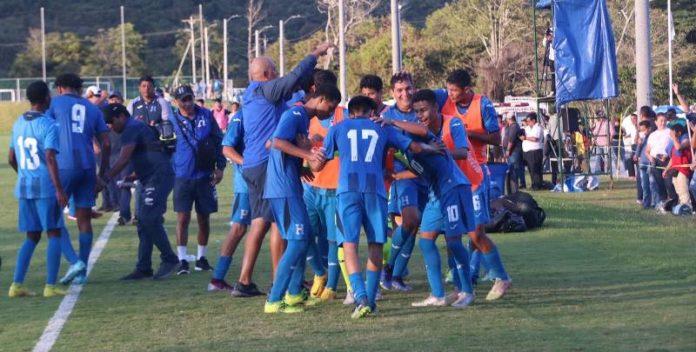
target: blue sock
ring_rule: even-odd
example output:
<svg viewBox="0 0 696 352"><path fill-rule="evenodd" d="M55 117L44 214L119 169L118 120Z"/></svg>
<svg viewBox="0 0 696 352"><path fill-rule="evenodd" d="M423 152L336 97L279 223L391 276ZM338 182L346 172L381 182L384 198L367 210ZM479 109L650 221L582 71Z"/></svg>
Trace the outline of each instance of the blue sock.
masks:
<svg viewBox="0 0 696 352"><path fill-rule="evenodd" d="M327 287L336 292L340 274L340 267L338 263L338 247L336 241L331 241L333 242L329 242L328 255L328 270Z"/></svg>
<svg viewBox="0 0 696 352"><path fill-rule="evenodd" d="M300 258L294 266L292 271L291 278L287 290L290 295L297 295L301 293L304 286L305 271L307 262L306 257L306 249Z"/></svg>
<svg viewBox="0 0 696 352"><path fill-rule="evenodd" d="M324 234L318 237L317 240L317 247L319 252L319 256L322 264L324 268L328 268L328 257L329 243L327 239L325 232Z"/></svg>
<svg viewBox="0 0 696 352"><path fill-rule="evenodd" d="M91 250L93 237L92 233L79 233L79 243L80 259L87 265L89 257Z"/></svg>
<svg viewBox="0 0 696 352"><path fill-rule="evenodd" d="M223 280L227 273L232 262L232 256L220 256L216 264L212 277L217 280Z"/></svg>
<svg viewBox="0 0 696 352"><path fill-rule="evenodd" d="M468 252L460 240L447 240L447 246L455 260L456 264L456 272L453 274L458 274L460 277L460 292L473 293L473 289L469 271L469 261Z"/></svg>
<svg viewBox="0 0 696 352"><path fill-rule="evenodd" d="M471 278L473 283L476 283L479 277L480 272L481 252L478 250L474 249L473 251L469 251L470 259L469 264L470 262L470 270Z"/></svg>
<svg viewBox="0 0 696 352"><path fill-rule="evenodd" d="M66 227L61 228L61 250L66 259L71 265L76 263L80 259L75 251L73 247L70 239L70 235Z"/></svg>
<svg viewBox="0 0 696 352"><path fill-rule="evenodd" d="M452 277L456 288L458 291L461 287L461 280L457 270L457 267L456 262L453 256L448 252L448 266L449 268L452 272Z"/></svg>
<svg viewBox="0 0 696 352"><path fill-rule="evenodd" d="M316 238L311 240L310 239L306 255L306 259L310 264L315 275L322 276L326 274L326 273L319 250L318 246L316 242Z"/></svg>
<svg viewBox="0 0 696 352"><path fill-rule="evenodd" d="M401 252L401 246L403 245L404 239L402 233L402 227L400 226L393 232L392 236L391 251L390 256L388 261L388 265L393 269L395 265L396 260Z"/></svg>
<svg viewBox="0 0 696 352"><path fill-rule="evenodd" d="M441 262L439 252L434 240L420 238L419 242L419 246L422 252L429 284L430 284L431 292L434 297L443 298L445 295L442 279L441 268Z"/></svg>
<svg viewBox="0 0 696 352"><path fill-rule="evenodd" d="M411 234L405 237L399 254L395 260L395 264L393 268L393 277L403 278L405 273L412 253L415 245L416 238L415 234Z"/></svg>
<svg viewBox="0 0 696 352"><path fill-rule="evenodd" d="M18 252L17 261L14 275L13 282L20 284L23 283L29 266L31 258L36 247L37 243L27 238L24 241Z"/></svg>
<svg viewBox="0 0 696 352"><path fill-rule="evenodd" d="M276 275L271 291L268 298L268 302L274 303L282 300L286 290L287 290L292 274L299 260L305 261L304 255L308 241L306 240L289 240L285 251L282 256L277 268Z"/></svg>
<svg viewBox="0 0 696 352"><path fill-rule="evenodd" d="M353 294L356 304L359 304L361 299L366 297L367 295L364 282L362 276L362 272L357 272L349 275L350 282L353 289Z"/></svg>
<svg viewBox="0 0 696 352"><path fill-rule="evenodd" d="M371 307L375 308L376 304L376 296L379 284L380 275L381 271L373 271L367 270L366 275L366 289L368 301Z"/></svg>
<svg viewBox="0 0 696 352"><path fill-rule="evenodd" d="M47 274L46 283L49 285L55 285L60 267L61 249L61 242L59 237L48 237L47 258Z"/></svg>
<svg viewBox="0 0 696 352"><path fill-rule="evenodd" d="M483 254L484 265L488 267L492 276L495 278L503 280L509 280L509 277L505 269L498 251L496 246L488 253Z"/></svg>

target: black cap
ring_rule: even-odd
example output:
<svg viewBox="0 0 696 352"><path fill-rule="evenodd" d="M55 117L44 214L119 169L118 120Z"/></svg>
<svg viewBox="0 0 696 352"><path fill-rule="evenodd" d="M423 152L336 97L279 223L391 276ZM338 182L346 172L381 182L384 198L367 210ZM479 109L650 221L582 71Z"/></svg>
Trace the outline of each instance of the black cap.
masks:
<svg viewBox="0 0 696 352"><path fill-rule="evenodd" d="M102 109L103 116L106 123L109 124L113 123L113 119L123 114L130 117L130 113L128 111L126 107L121 104L112 103L108 105Z"/></svg>
<svg viewBox="0 0 696 352"><path fill-rule="evenodd" d="M193 97L194 95L192 88L188 85L183 85L176 88L174 96L176 100L181 100L186 97L189 96Z"/></svg>

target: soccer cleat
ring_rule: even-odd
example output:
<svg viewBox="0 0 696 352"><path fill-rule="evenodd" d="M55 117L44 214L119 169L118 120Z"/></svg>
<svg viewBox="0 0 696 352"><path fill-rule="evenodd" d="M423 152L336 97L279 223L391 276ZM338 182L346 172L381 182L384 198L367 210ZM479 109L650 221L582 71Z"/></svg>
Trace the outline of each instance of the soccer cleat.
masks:
<svg viewBox="0 0 696 352"><path fill-rule="evenodd" d="M474 302L475 296L474 294L464 293L466 292L459 292L457 300L452 303L451 306L455 308L464 308L470 305Z"/></svg>
<svg viewBox="0 0 696 352"><path fill-rule="evenodd" d="M215 292L224 291L231 292L233 288L233 287L226 282L226 281L218 279L211 279L207 287L207 291L210 292Z"/></svg>
<svg viewBox="0 0 696 352"><path fill-rule="evenodd" d="M284 301L285 303L290 306L302 305L307 299L302 293L294 295L292 295L288 293L285 294Z"/></svg>
<svg viewBox="0 0 696 352"><path fill-rule="evenodd" d="M330 302L334 300L336 298L337 294L333 289L327 287L321 292L320 299L320 300Z"/></svg>
<svg viewBox="0 0 696 352"><path fill-rule="evenodd" d="M383 289L387 290L391 290L392 288L392 269L389 265L385 265L380 274L380 285Z"/></svg>
<svg viewBox="0 0 696 352"><path fill-rule="evenodd" d="M36 296L36 293L24 288L22 284L14 283L12 283L9 290L8 295L10 298L23 297L31 297Z"/></svg>
<svg viewBox="0 0 696 352"><path fill-rule="evenodd" d="M313 283L310 289L310 296L313 297L317 298L321 296L321 294L324 289L326 285L327 279L327 275L317 276L316 274L314 277Z"/></svg>
<svg viewBox="0 0 696 352"><path fill-rule="evenodd" d="M251 283L247 285L238 282L232 286L233 288L230 294L234 297L243 297L241 298L250 297L264 295L264 293L259 290L255 283Z"/></svg>
<svg viewBox="0 0 696 352"><path fill-rule="evenodd" d="M179 268L177 272L177 275L180 275L189 274L190 272L189 264L187 260L181 260L180 263Z"/></svg>
<svg viewBox="0 0 696 352"><path fill-rule="evenodd" d="M447 305L451 305L453 303L459 298L459 293L461 292L454 290L456 291L453 291L446 296L445 299Z"/></svg>
<svg viewBox="0 0 696 352"><path fill-rule="evenodd" d="M264 313L272 314L277 313L285 313L289 314L298 313L304 312L304 309L302 305L294 306L288 306L285 302L281 301L275 302L273 303L266 301L264 308Z"/></svg>
<svg viewBox="0 0 696 352"><path fill-rule="evenodd" d="M413 307L439 307L446 306L446 302L445 298L441 298L435 297L431 295L421 301L414 302L410 305Z"/></svg>
<svg viewBox="0 0 696 352"><path fill-rule="evenodd" d="M152 271L148 272L143 272L137 269L134 270L134 271L120 278L120 280L124 281L139 280L147 278L151 278L153 275Z"/></svg>
<svg viewBox="0 0 696 352"><path fill-rule="evenodd" d="M70 266L63 278L60 279L59 282L64 285L67 285L71 283L75 277L79 275L81 273L86 269L86 266L84 262L80 260L78 260L78 261Z"/></svg>
<svg viewBox="0 0 696 352"><path fill-rule="evenodd" d="M156 273L153 275L153 279L156 280L164 279L165 278L176 272L178 272L180 265L178 262L162 262Z"/></svg>
<svg viewBox="0 0 696 352"><path fill-rule="evenodd" d="M383 298L383 296L381 292L381 290L378 286L377 291L375 295L375 301L381 301Z"/></svg>
<svg viewBox="0 0 696 352"><path fill-rule="evenodd" d="M345 300L344 298L343 305L354 305L355 303L355 301L351 290L347 290Z"/></svg>
<svg viewBox="0 0 696 352"><path fill-rule="evenodd" d="M82 285L86 284L87 280L86 271L84 271L79 274L73 279L72 284L81 285Z"/></svg>
<svg viewBox="0 0 696 352"><path fill-rule="evenodd" d="M402 278L394 278L391 282L391 286L393 290L404 292L412 291L412 287L404 283Z"/></svg>
<svg viewBox="0 0 696 352"><path fill-rule="evenodd" d="M497 300L503 297L510 288L511 286L511 280L504 280L496 279L493 286L487 295L486 300L491 301Z"/></svg>
<svg viewBox="0 0 696 352"><path fill-rule="evenodd" d="M119 226L123 226L127 224L128 224L129 220L123 217L119 217L117 220L117 222Z"/></svg>
<svg viewBox="0 0 696 352"><path fill-rule="evenodd" d="M195 270L198 271L212 271L213 269L210 265L206 258L207 257L201 257L195 261Z"/></svg>
<svg viewBox="0 0 696 352"><path fill-rule="evenodd" d="M360 302L355 308L351 316L352 319L360 319L365 317L371 313L372 309L368 303L367 298L363 297Z"/></svg>
<svg viewBox="0 0 696 352"><path fill-rule="evenodd" d="M48 298L58 296L64 296L66 295L66 291L58 288L54 285L50 285L46 284L44 288L43 293L43 297Z"/></svg>

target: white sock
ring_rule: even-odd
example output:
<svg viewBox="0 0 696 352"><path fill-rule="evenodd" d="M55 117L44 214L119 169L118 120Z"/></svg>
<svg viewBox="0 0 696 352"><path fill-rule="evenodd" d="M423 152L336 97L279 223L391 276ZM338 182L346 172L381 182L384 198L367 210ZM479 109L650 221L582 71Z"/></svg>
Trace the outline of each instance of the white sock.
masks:
<svg viewBox="0 0 696 352"><path fill-rule="evenodd" d="M187 260L187 247L185 246L177 246L178 259L181 261L182 260Z"/></svg>
<svg viewBox="0 0 696 352"><path fill-rule="evenodd" d="M207 252L207 245L198 245L198 249L197 254L198 259L202 258L200 257L205 257Z"/></svg>

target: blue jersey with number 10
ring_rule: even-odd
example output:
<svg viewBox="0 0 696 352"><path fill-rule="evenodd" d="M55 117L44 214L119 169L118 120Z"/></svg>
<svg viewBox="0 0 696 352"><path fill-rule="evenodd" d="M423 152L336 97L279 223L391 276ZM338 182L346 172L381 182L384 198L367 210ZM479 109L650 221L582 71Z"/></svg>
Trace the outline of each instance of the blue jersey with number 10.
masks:
<svg viewBox="0 0 696 352"><path fill-rule="evenodd" d="M348 192L373 193L386 198L386 192L384 186L384 162L388 148L394 148L404 151L408 149L412 141L398 130L392 127L384 127L365 118L348 118L330 128L324 142L325 154L328 159L332 159L337 150L340 155L340 173L337 194Z"/></svg>
<svg viewBox="0 0 696 352"><path fill-rule="evenodd" d="M16 120L12 130L12 137L10 146L14 151L18 169L18 177L14 195L20 199L34 199L55 197L55 189L49 175L44 151L51 149L57 151L59 147L57 128L53 120L38 112L27 112Z"/></svg>
<svg viewBox="0 0 696 352"><path fill-rule="evenodd" d="M71 94L65 94L53 98L49 108L46 112L46 116L53 118L58 125L60 146L59 153L57 157L58 168L62 170L83 170L97 168L92 143L94 136L108 131L101 112L97 107L84 98Z"/></svg>

